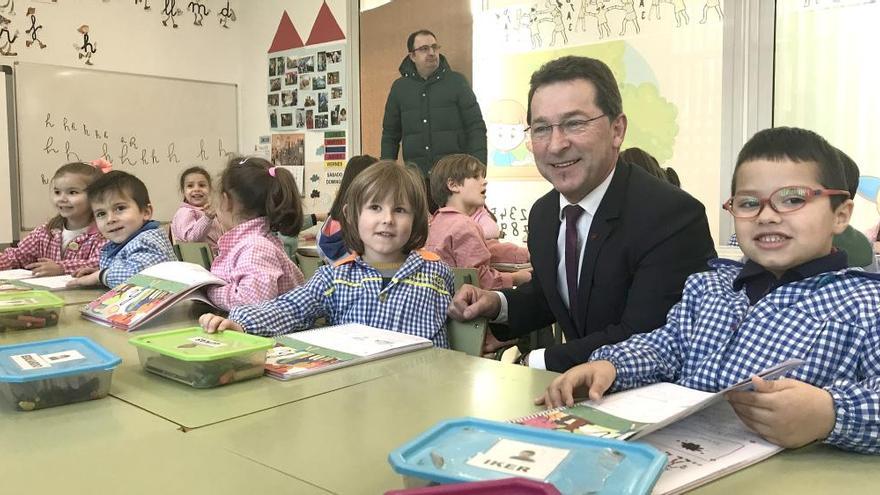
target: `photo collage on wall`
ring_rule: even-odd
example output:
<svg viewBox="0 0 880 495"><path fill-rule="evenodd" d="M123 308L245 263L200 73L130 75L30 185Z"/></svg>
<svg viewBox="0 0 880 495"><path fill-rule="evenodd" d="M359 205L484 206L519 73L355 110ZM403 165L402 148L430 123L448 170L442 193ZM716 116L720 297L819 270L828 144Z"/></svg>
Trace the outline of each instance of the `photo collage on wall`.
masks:
<svg viewBox="0 0 880 495"><path fill-rule="evenodd" d="M345 63L346 51L344 43L324 45L316 49L311 47L294 49L270 54L268 68L268 97L267 101L269 121L271 130L333 130L346 128L348 117L347 103L348 97L345 93Z"/></svg>

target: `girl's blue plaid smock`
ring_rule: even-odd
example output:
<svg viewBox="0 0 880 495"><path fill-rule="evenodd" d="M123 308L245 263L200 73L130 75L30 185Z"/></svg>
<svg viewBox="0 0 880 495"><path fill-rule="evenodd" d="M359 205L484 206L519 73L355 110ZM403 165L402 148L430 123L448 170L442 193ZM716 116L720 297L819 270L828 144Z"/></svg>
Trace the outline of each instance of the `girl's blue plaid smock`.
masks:
<svg viewBox="0 0 880 495"><path fill-rule="evenodd" d="M412 251L387 286L382 288L382 275L358 256L352 255L344 258L332 266L321 266L306 284L267 302L233 308L228 318L237 322L249 333L270 336L289 333L310 328L318 317L326 317L330 325L358 323L431 339L436 347L449 348L445 327L446 313L453 291L453 275L434 253L423 251Z"/></svg>

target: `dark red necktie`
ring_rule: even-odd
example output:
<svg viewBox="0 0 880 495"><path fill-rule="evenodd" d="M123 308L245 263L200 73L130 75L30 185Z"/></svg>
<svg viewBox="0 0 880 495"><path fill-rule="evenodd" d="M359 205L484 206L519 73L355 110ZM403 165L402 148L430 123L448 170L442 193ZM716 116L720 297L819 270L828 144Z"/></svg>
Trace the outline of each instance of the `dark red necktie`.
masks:
<svg viewBox="0 0 880 495"><path fill-rule="evenodd" d="M577 297L579 263L578 236L577 223L579 218L584 212L583 208L578 205L568 205L563 209L566 222L565 243L565 251L564 251L570 315L574 316Z"/></svg>

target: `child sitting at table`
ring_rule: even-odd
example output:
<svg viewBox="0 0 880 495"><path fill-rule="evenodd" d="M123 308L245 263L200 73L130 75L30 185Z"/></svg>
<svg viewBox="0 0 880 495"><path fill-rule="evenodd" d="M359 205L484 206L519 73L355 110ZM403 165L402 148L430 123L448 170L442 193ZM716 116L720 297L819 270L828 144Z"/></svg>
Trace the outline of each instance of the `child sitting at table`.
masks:
<svg viewBox="0 0 880 495"><path fill-rule="evenodd" d="M109 162L98 160L92 163L72 162L59 167L51 179L53 205L58 213L51 219L32 231L15 247L10 247L0 252L0 269L28 269L37 277L72 274L83 268L97 266L100 251L106 241L97 229L86 193L87 186L100 177L104 168L109 168Z"/></svg>
<svg viewBox="0 0 880 495"><path fill-rule="evenodd" d="M446 265L434 254L420 249L427 238L427 201L422 178L416 171L392 161L383 161L372 165L354 179L345 197L341 222L345 244L354 251L334 264L321 266L305 284L272 300L259 304L234 307L226 318L212 314L203 314L198 321L207 332L233 330L268 336L280 335L310 328L318 318L325 317L330 325L358 323L431 339L436 347L449 347L445 326L446 312L453 290L453 277Z"/></svg>
<svg viewBox="0 0 880 495"><path fill-rule="evenodd" d="M303 220L299 190L291 173L284 168L273 166L267 160L256 157L234 157L229 162L220 179L220 202L217 212L221 227L225 232L218 240L218 254L211 264L211 273L227 282L226 285L209 287L207 296L214 305L225 311L237 306L270 300L304 283L304 277L301 271L285 252L281 241L273 232L279 232L288 236L298 236Z"/></svg>
<svg viewBox="0 0 880 495"><path fill-rule="evenodd" d="M453 267L476 268L479 276L480 286L485 289L496 289L507 288L527 282L531 279L531 270L522 270L511 273L499 272L490 265L492 256L481 229L471 217L477 211L485 206L486 181L485 176L486 170L484 165L474 157L464 154L452 154L441 158L431 170L430 184L432 196L440 208L435 212L430 221L426 249L437 253L443 261Z"/></svg>
<svg viewBox="0 0 880 495"><path fill-rule="evenodd" d="M98 268L83 268L75 274L75 279L67 283L69 287L92 286L102 284L108 287L117 286L133 275L150 266L163 262L177 260L165 230L161 228L159 222L152 219L153 210L147 189L143 182L133 175L122 171L111 171L91 183L86 190L98 229L108 241L101 250Z"/></svg>
<svg viewBox="0 0 880 495"><path fill-rule="evenodd" d="M602 347L591 353L590 362L573 368L556 379L536 402L551 407L573 404L573 389L585 387L591 399L598 399L607 391L621 391L664 380L704 391L717 391L772 365L795 358L805 361L785 378L770 382L752 375L753 391L730 392L727 398L745 425L769 441L792 449L819 440L845 449L866 453L880 453L880 277L848 266L845 252L832 248L832 238L847 228L853 207L838 152L821 137L807 130L781 127L760 131L744 145L737 159L732 184L732 196L723 206L732 214L739 243L748 260L745 264L726 260L714 260L711 271L689 276L681 301L669 311L666 325L652 332L634 335L622 343Z"/></svg>

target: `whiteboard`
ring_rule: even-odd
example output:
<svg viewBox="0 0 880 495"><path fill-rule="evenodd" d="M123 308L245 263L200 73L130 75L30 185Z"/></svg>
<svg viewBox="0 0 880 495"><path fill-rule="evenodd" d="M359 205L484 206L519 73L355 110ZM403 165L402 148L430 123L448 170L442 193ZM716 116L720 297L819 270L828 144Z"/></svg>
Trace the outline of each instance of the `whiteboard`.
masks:
<svg viewBox="0 0 880 495"><path fill-rule="evenodd" d="M191 165L201 165L217 176L224 166L229 153L238 153L237 110L237 85L27 63L16 63L13 70L16 108L17 165L19 183L22 229L34 228L55 214L50 199L51 178L57 168L66 162L106 157L113 165L113 169L133 173L146 183L153 206L155 219L169 222L180 202L178 175Z"/></svg>

